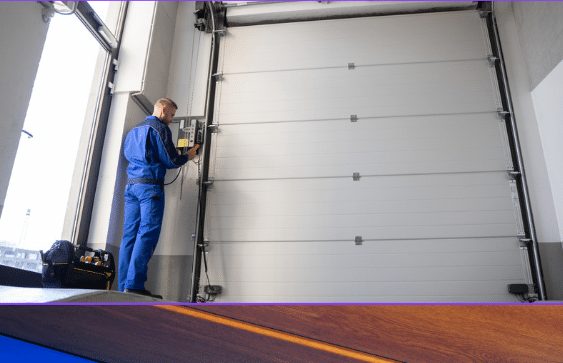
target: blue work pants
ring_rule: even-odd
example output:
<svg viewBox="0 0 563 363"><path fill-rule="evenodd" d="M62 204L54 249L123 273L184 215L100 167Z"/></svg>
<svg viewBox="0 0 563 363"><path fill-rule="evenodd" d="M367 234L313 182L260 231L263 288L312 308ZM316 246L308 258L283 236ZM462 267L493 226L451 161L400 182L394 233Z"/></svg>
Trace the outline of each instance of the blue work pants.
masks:
<svg viewBox="0 0 563 363"><path fill-rule="evenodd" d="M143 289L147 278L148 263L157 245L161 229L165 203L163 186L151 184L127 184L125 191L124 230L119 255L118 284L118 290L131 289Z"/></svg>

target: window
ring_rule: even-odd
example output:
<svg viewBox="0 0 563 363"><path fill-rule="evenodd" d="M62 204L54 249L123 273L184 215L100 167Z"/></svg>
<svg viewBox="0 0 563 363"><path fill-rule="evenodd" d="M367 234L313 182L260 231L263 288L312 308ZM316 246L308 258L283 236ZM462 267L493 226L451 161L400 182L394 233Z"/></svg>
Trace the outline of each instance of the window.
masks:
<svg viewBox="0 0 563 363"><path fill-rule="evenodd" d="M49 249L53 242L61 237L78 149L83 146L80 141L93 79L100 76L94 72L101 46L75 15L55 15L51 20L23 129L11 177L0 225L0 257L0 263L35 271L41 272L40 255L32 251ZM110 1L96 1L89 4L102 20L106 18ZM25 263L18 263L18 256L25 256ZM35 264L28 260L35 256Z"/></svg>

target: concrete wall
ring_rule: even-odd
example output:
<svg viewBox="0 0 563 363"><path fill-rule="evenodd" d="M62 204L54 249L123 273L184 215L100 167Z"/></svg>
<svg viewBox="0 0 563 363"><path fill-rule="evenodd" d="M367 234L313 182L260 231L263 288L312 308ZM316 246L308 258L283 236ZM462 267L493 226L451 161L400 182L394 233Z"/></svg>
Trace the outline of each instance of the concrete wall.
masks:
<svg viewBox="0 0 563 363"><path fill-rule="evenodd" d="M526 55L533 46L539 57L549 57L553 52L552 43L541 41L541 35L548 31L556 32L561 26L561 17L557 18L547 16L540 18L534 8L535 3L511 2L494 2L495 10L508 78L521 145L535 224L540 245L540 251L548 299L563 300L563 254L554 199L560 200L563 196L555 194L549 175L553 166L545 161L562 154L551 155L552 150L544 148L544 140L540 131L545 120L536 116L537 101L532 96L532 80L541 81L539 74L546 71L551 66L528 63L533 61ZM535 19L536 24L542 23L541 27L533 27L531 19ZM538 5L546 10L550 4L545 3ZM557 11L559 4L554 4L552 10ZM523 31L536 33L534 34L522 34ZM539 48L537 42L543 43Z"/></svg>
<svg viewBox="0 0 563 363"><path fill-rule="evenodd" d="M0 82L3 92L0 102L0 108L2 112L0 118L0 217L2 212L10 177L30 99L49 24L43 21L42 12L43 6L35 2L0 2Z"/></svg>
<svg viewBox="0 0 563 363"><path fill-rule="evenodd" d="M534 101L539 130L546 161L547 169L557 216L559 235L559 241L563 242L563 165L562 161L563 153L563 144L560 140L563 135L563 62L562 60L538 85L532 92L532 96Z"/></svg>
<svg viewBox="0 0 563 363"><path fill-rule="evenodd" d="M563 2L559 1L514 1L513 5L515 22L524 60L525 61L531 88L534 89L563 59Z"/></svg>
<svg viewBox="0 0 563 363"><path fill-rule="evenodd" d="M561 86L563 79L563 2L542 2L527 1L523 2L513 2L513 9L517 32L529 79L541 143L544 153L552 195L555 206L558 224L558 236L557 241L563 242L563 190L561 181L563 177L563 165L560 160L563 153L563 147L560 141L563 130L563 124L561 120L563 113L563 92Z"/></svg>

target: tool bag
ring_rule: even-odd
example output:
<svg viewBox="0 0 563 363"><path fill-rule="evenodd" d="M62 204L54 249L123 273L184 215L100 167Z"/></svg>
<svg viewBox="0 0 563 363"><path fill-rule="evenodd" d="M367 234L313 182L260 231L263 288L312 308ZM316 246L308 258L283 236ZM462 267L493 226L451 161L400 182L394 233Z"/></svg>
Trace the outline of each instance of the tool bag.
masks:
<svg viewBox="0 0 563 363"><path fill-rule="evenodd" d="M90 289L100 289L109 290L115 278L115 265L113 255L109 252L100 249L96 250L83 246L76 246L70 241L60 240L55 242L47 252L40 251L42 260L42 282L44 287L49 288L67 288Z"/></svg>

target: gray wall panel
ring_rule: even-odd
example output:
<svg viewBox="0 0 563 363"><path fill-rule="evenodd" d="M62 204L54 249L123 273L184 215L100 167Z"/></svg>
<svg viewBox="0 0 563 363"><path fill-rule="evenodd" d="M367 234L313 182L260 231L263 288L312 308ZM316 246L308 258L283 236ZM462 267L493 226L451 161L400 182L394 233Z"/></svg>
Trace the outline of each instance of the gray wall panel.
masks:
<svg viewBox="0 0 563 363"><path fill-rule="evenodd" d="M151 278L146 282L146 288L156 294L162 295L165 300L172 301L184 302L188 301L187 297L190 292L190 284L193 261L193 255L154 255L151 259L148 266Z"/></svg>

